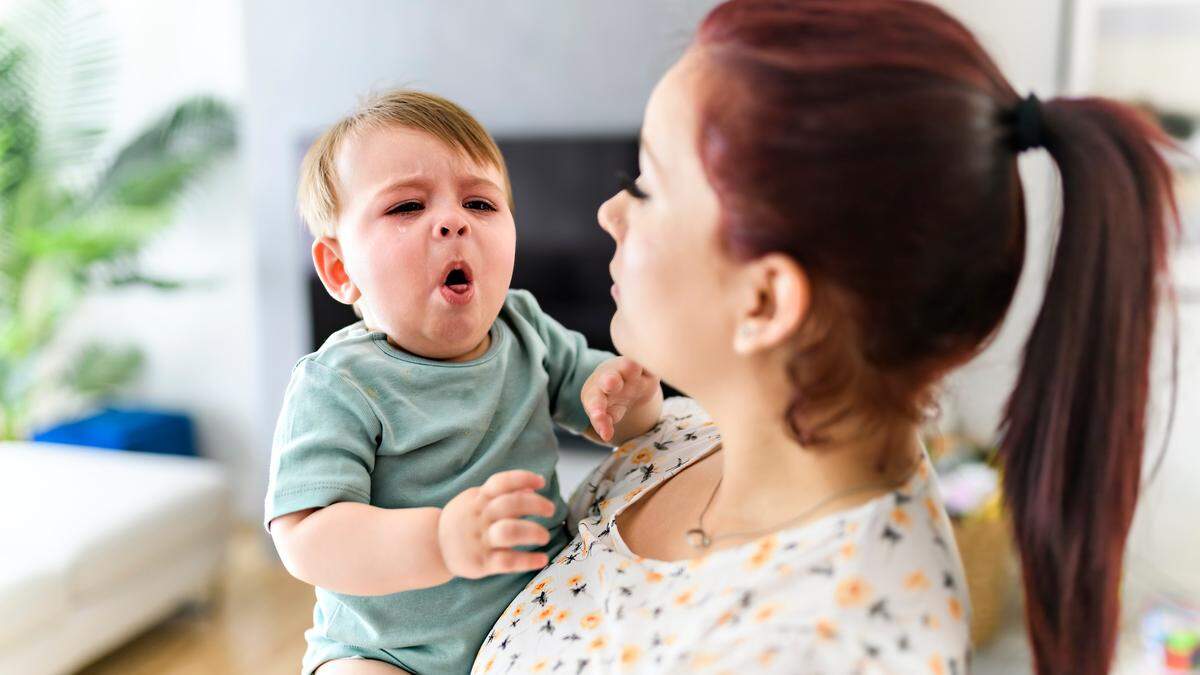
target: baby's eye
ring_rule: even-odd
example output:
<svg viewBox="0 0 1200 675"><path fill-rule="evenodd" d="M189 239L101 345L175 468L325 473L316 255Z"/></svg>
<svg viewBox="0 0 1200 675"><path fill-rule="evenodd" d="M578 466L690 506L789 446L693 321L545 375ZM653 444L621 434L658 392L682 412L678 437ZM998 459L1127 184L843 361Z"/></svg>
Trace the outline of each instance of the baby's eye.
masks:
<svg viewBox="0 0 1200 675"><path fill-rule="evenodd" d="M474 210L491 211L496 211L497 209L491 203L484 200L476 199L467 201L464 205L465 208Z"/></svg>
<svg viewBox="0 0 1200 675"><path fill-rule="evenodd" d="M420 202L414 201L408 201L396 205L392 207L385 212L385 215L392 215L400 213L410 213L422 210L423 206Z"/></svg>

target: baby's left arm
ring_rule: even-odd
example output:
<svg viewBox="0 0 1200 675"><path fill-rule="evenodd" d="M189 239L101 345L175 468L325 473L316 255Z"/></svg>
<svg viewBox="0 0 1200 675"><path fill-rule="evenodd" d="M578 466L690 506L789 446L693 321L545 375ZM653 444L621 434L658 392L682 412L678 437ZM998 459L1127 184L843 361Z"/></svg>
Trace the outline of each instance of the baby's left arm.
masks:
<svg viewBox="0 0 1200 675"><path fill-rule="evenodd" d="M600 364L584 383L581 392L581 399L598 441L612 445L618 445L649 430L660 419L663 399L660 379L632 359L622 356L610 359Z"/></svg>
<svg viewBox="0 0 1200 675"><path fill-rule="evenodd" d="M509 293L508 303L517 314L526 318L536 329L546 348L544 363L548 377L549 403L554 422L576 433L581 433L596 443L617 445L647 431L658 422L661 412L662 396L659 378L626 357L614 357L608 352L589 348L583 335L567 329L541 310L533 296L526 291L514 290Z"/></svg>

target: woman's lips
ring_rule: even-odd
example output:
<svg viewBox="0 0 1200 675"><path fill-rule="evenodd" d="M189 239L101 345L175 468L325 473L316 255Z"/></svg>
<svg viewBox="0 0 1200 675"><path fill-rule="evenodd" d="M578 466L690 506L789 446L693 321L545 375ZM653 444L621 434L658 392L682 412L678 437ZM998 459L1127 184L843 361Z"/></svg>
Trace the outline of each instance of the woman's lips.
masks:
<svg viewBox="0 0 1200 675"><path fill-rule="evenodd" d="M618 286L614 283L611 288L611 294L614 300L615 301L619 301L619 290Z"/></svg>

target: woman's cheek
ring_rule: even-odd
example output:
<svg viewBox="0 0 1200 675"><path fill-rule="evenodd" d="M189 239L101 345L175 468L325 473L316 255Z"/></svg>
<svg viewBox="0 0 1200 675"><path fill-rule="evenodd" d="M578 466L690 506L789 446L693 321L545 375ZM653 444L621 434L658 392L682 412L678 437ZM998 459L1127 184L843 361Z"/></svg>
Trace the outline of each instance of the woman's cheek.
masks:
<svg viewBox="0 0 1200 675"><path fill-rule="evenodd" d="M658 367L673 342L670 323L673 315L671 304L673 289L657 251L641 242L627 240L623 247L620 263L621 277L618 281L620 292L618 318L613 327L614 341L622 353L646 364L653 370Z"/></svg>

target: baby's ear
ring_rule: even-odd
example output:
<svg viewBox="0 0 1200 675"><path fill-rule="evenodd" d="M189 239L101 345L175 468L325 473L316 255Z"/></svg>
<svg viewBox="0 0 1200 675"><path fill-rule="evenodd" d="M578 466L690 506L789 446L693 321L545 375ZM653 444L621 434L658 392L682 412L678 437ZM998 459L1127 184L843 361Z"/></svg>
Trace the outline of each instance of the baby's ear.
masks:
<svg viewBox="0 0 1200 675"><path fill-rule="evenodd" d="M314 266L321 281L328 292L333 298L344 304L353 305L361 296L360 292L351 280L345 269L339 242L335 239L330 237L318 237L312 245L312 255Z"/></svg>

